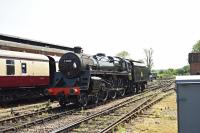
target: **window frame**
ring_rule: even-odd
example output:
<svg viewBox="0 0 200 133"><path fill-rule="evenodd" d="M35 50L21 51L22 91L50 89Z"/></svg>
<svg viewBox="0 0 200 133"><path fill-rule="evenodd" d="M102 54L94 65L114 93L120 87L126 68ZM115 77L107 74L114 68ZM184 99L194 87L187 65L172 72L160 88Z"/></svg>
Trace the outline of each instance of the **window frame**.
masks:
<svg viewBox="0 0 200 133"><path fill-rule="evenodd" d="M15 60L11 59L6 59L6 73L8 76L12 76L15 75Z"/></svg>
<svg viewBox="0 0 200 133"><path fill-rule="evenodd" d="M27 63L23 62L22 64L21 62L21 73L23 74L27 74ZM24 64L25 67L23 67ZM24 70L25 70L25 71L24 72Z"/></svg>

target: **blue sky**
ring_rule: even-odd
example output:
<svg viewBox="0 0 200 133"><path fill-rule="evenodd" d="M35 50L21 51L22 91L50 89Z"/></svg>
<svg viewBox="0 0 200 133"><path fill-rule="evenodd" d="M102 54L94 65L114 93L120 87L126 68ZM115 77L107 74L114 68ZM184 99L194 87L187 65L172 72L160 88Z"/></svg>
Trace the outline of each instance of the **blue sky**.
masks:
<svg viewBox="0 0 200 133"><path fill-rule="evenodd" d="M200 37L200 21L199 14L200 10L199 6L200 2L191 0L190 1L182 0L138 0L140 1L132 0L19 0L15 1L11 0L0 0L0 33L12 35L63 45L72 47L77 46L83 47L85 53L94 54L101 52L105 53L108 55L114 55L123 50L128 51L133 59L145 59L144 48L153 48L154 52L153 56L154 62L154 69L178 68L187 64L188 53L191 51L192 47Z"/></svg>

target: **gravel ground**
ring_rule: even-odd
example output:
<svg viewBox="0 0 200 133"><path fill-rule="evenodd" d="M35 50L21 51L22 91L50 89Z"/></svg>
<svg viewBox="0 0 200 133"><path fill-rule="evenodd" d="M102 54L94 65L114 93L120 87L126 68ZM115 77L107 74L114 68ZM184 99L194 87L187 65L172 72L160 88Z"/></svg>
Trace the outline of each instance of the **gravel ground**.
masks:
<svg viewBox="0 0 200 133"><path fill-rule="evenodd" d="M0 119L2 119L6 118L11 117L15 114L21 114L19 115L30 113L34 111L35 111L48 107L53 107L51 108L59 106L58 102L49 103L47 102L42 102L40 103L32 104L28 105L24 105L20 106L20 105L17 107L7 108L9 109L0 108ZM10 112L14 111L13 112L13 113Z"/></svg>
<svg viewBox="0 0 200 133"><path fill-rule="evenodd" d="M131 97L124 97L126 98L116 100L108 103L104 105L102 105L92 109L82 110L81 113L72 115L70 115L54 120L41 124L36 125L25 129L20 130L19 132L22 133L44 133L49 132L55 129L71 123L72 122L73 122L79 119L84 117L89 114L99 112L101 110L103 110L117 104L130 98Z"/></svg>
<svg viewBox="0 0 200 133"><path fill-rule="evenodd" d="M174 92L173 94L160 101L160 102L155 105L154 105L148 110L144 113L135 119L130 121L130 123L126 124L123 126L119 126L119 129L118 127L120 133L122 132L126 133L130 132L131 133L177 133L177 112L176 95Z"/></svg>

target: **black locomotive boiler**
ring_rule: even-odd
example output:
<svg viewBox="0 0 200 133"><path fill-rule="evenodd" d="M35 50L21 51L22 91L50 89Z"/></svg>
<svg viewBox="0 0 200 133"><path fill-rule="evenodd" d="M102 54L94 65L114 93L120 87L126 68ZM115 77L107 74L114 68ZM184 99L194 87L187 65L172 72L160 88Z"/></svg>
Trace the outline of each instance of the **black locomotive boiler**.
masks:
<svg viewBox="0 0 200 133"><path fill-rule="evenodd" d="M107 56L104 54L97 54L92 56L90 55L83 54L81 48L75 48L75 52L69 52L65 54L60 58L59 63L59 72L52 70L50 77L51 81L51 86L48 91L52 98L58 100L61 106L63 106L69 103L74 103L79 104L83 106L87 105L89 100L95 103L101 101L105 101L109 98L114 99L118 96L123 96L128 93L133 93L131 94L137 93L144 90L146 86L147 82L149 78L149 72L147 68L139 63L132 60L124 59L117 57ZM51 69L54 68L52 64Z"/></svg>

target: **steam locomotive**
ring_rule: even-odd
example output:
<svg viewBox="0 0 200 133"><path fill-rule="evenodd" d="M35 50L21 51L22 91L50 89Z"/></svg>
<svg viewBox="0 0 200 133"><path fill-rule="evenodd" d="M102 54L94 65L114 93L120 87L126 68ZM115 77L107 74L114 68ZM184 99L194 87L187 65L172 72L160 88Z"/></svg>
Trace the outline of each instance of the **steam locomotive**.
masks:
<svg viewBox="0 0 200 133"><path fill-rule="evenodd" d="M105 101L109 98L114 99L118 96L123 96L130 93L134 94L135 93L142 92L146 87L147 82L149 78L149 73L148 69L139 62L127 59L123 59L119 57L106 56L105 54L100 53L92 56L82 53L82 49L80 47L76 47L73 52L69 52L64 54L60 59L58 64L59 70L57 73L55 70L55 63L52 62L50 66L51 71L50 74L50 87L48 90L49 95L51 95L51 99L59 101L60 105L64 106L69 103L73 103L78 104L82 106L87 106L88 102L90 101L94 103L98 103L100 101Z"/></svg>

